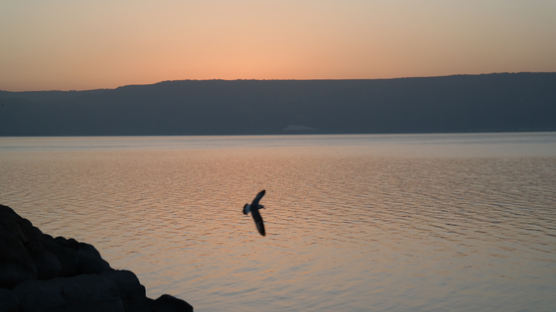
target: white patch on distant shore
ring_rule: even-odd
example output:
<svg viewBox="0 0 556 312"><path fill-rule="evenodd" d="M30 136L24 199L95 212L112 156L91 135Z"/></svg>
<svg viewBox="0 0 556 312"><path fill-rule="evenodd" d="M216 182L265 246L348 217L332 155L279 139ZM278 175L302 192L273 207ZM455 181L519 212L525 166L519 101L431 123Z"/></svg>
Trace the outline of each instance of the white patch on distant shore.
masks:
<svg viewBox="0 0 556 312"><path fill-rule="evenodd" d="M307 126L301 125L291 125L291 124L287 126L282 130L285 131L312 131L316 130L315 128Z"/></svg>

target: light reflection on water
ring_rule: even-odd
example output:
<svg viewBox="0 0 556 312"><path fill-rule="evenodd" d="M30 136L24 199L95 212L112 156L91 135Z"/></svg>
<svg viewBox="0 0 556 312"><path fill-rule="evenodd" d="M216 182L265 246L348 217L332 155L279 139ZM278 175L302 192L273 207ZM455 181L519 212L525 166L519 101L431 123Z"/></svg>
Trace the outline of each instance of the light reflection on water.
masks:
<svg viewBox="0 0 556 312"><path fill-rule="evenodd" d="M552 311L556 304L556 192L556 133L540 134L391 135L321 136L51 138L0 138L0 202L10 206L49 234L68 236L94 244L113 267L130 269L136 272L152 298L166 292L186 299L199 311L516 311ZM267 191L262 212L268 236L260 238L250 217L242 214L240 208L264 187Z"/></svg>

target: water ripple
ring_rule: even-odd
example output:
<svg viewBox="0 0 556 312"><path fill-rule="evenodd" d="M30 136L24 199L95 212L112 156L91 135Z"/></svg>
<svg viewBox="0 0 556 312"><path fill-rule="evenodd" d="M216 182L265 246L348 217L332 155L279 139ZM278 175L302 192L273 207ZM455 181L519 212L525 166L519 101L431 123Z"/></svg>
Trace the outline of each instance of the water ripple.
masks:
<svg viewBox="0 0 556 312"><path fill-rule="evenodd" d="M229 146L221 150L196 148L152 149L86 149L3 151L0 155L0 199L48 233L73 237L94 244L114 267L133 269L146 286L151 297L167 292L186 298L200 311L220 311L232 306L245 311L258 311L263 302L266 311L302 311L333 310L356 311L416 311L525 310L548 311L555 306L556 236L556 157L480 157L443 154L439 157L385 157L376 150L384 151L385 140L380 143L360 146L273 147L241 149ZM262 187L266 188L264 217L268 233L266 238L258 237L251 217L241 214L241 208ZM413 149L416 145L408 145L394 150Z"/></svg>

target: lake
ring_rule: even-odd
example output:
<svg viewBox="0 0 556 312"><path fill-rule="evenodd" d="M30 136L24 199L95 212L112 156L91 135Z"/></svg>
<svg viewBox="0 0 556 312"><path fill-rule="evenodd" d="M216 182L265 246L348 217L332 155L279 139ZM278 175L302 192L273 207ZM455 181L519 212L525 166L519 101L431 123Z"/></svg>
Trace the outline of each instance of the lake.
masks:
<svg viewBox="0 0 556 312"><path fill-rule="evenodd" d="M102 137L0 137L0 201L50 235L70 237L93 244L113 267L134 270L152 298L166 292L190 302L198 312L229 311L550 311L556 310L556 132L542 133L492 133L466 134L234 136ZM258 235L251 216L242 215L242 207L263 188L268 192L261 202L267 237Z"/></svg>

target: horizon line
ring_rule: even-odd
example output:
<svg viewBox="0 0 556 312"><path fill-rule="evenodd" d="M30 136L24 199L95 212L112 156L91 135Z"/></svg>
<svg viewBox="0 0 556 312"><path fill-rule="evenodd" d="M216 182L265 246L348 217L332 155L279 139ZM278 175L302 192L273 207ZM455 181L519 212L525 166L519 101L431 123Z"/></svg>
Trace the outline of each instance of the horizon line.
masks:
<svg viewBox="0 0 556 312"><path fill-rule="evenodd" d="M58 89L36 90L12 90L0 89L0 92L18 93L33 92L82 92L91 91L114 90L129 87L150 86L165 83L179 82L192 81L196 82L219 81L231 82L242 81L342 81L385 80L415 79L426 78L442 78L468 76L499 75L524 74L555 74L556 71L521 71L519 72L496 72L473 74L454 74L442 75L420 76L408 76L384 78L326 78L304 79L298 79L294 78L288 79L259 79L251 78L225 79L221 78L201 79L183 79L165 80L149 83L132 83L110 88L75 89Z"/></svg>

